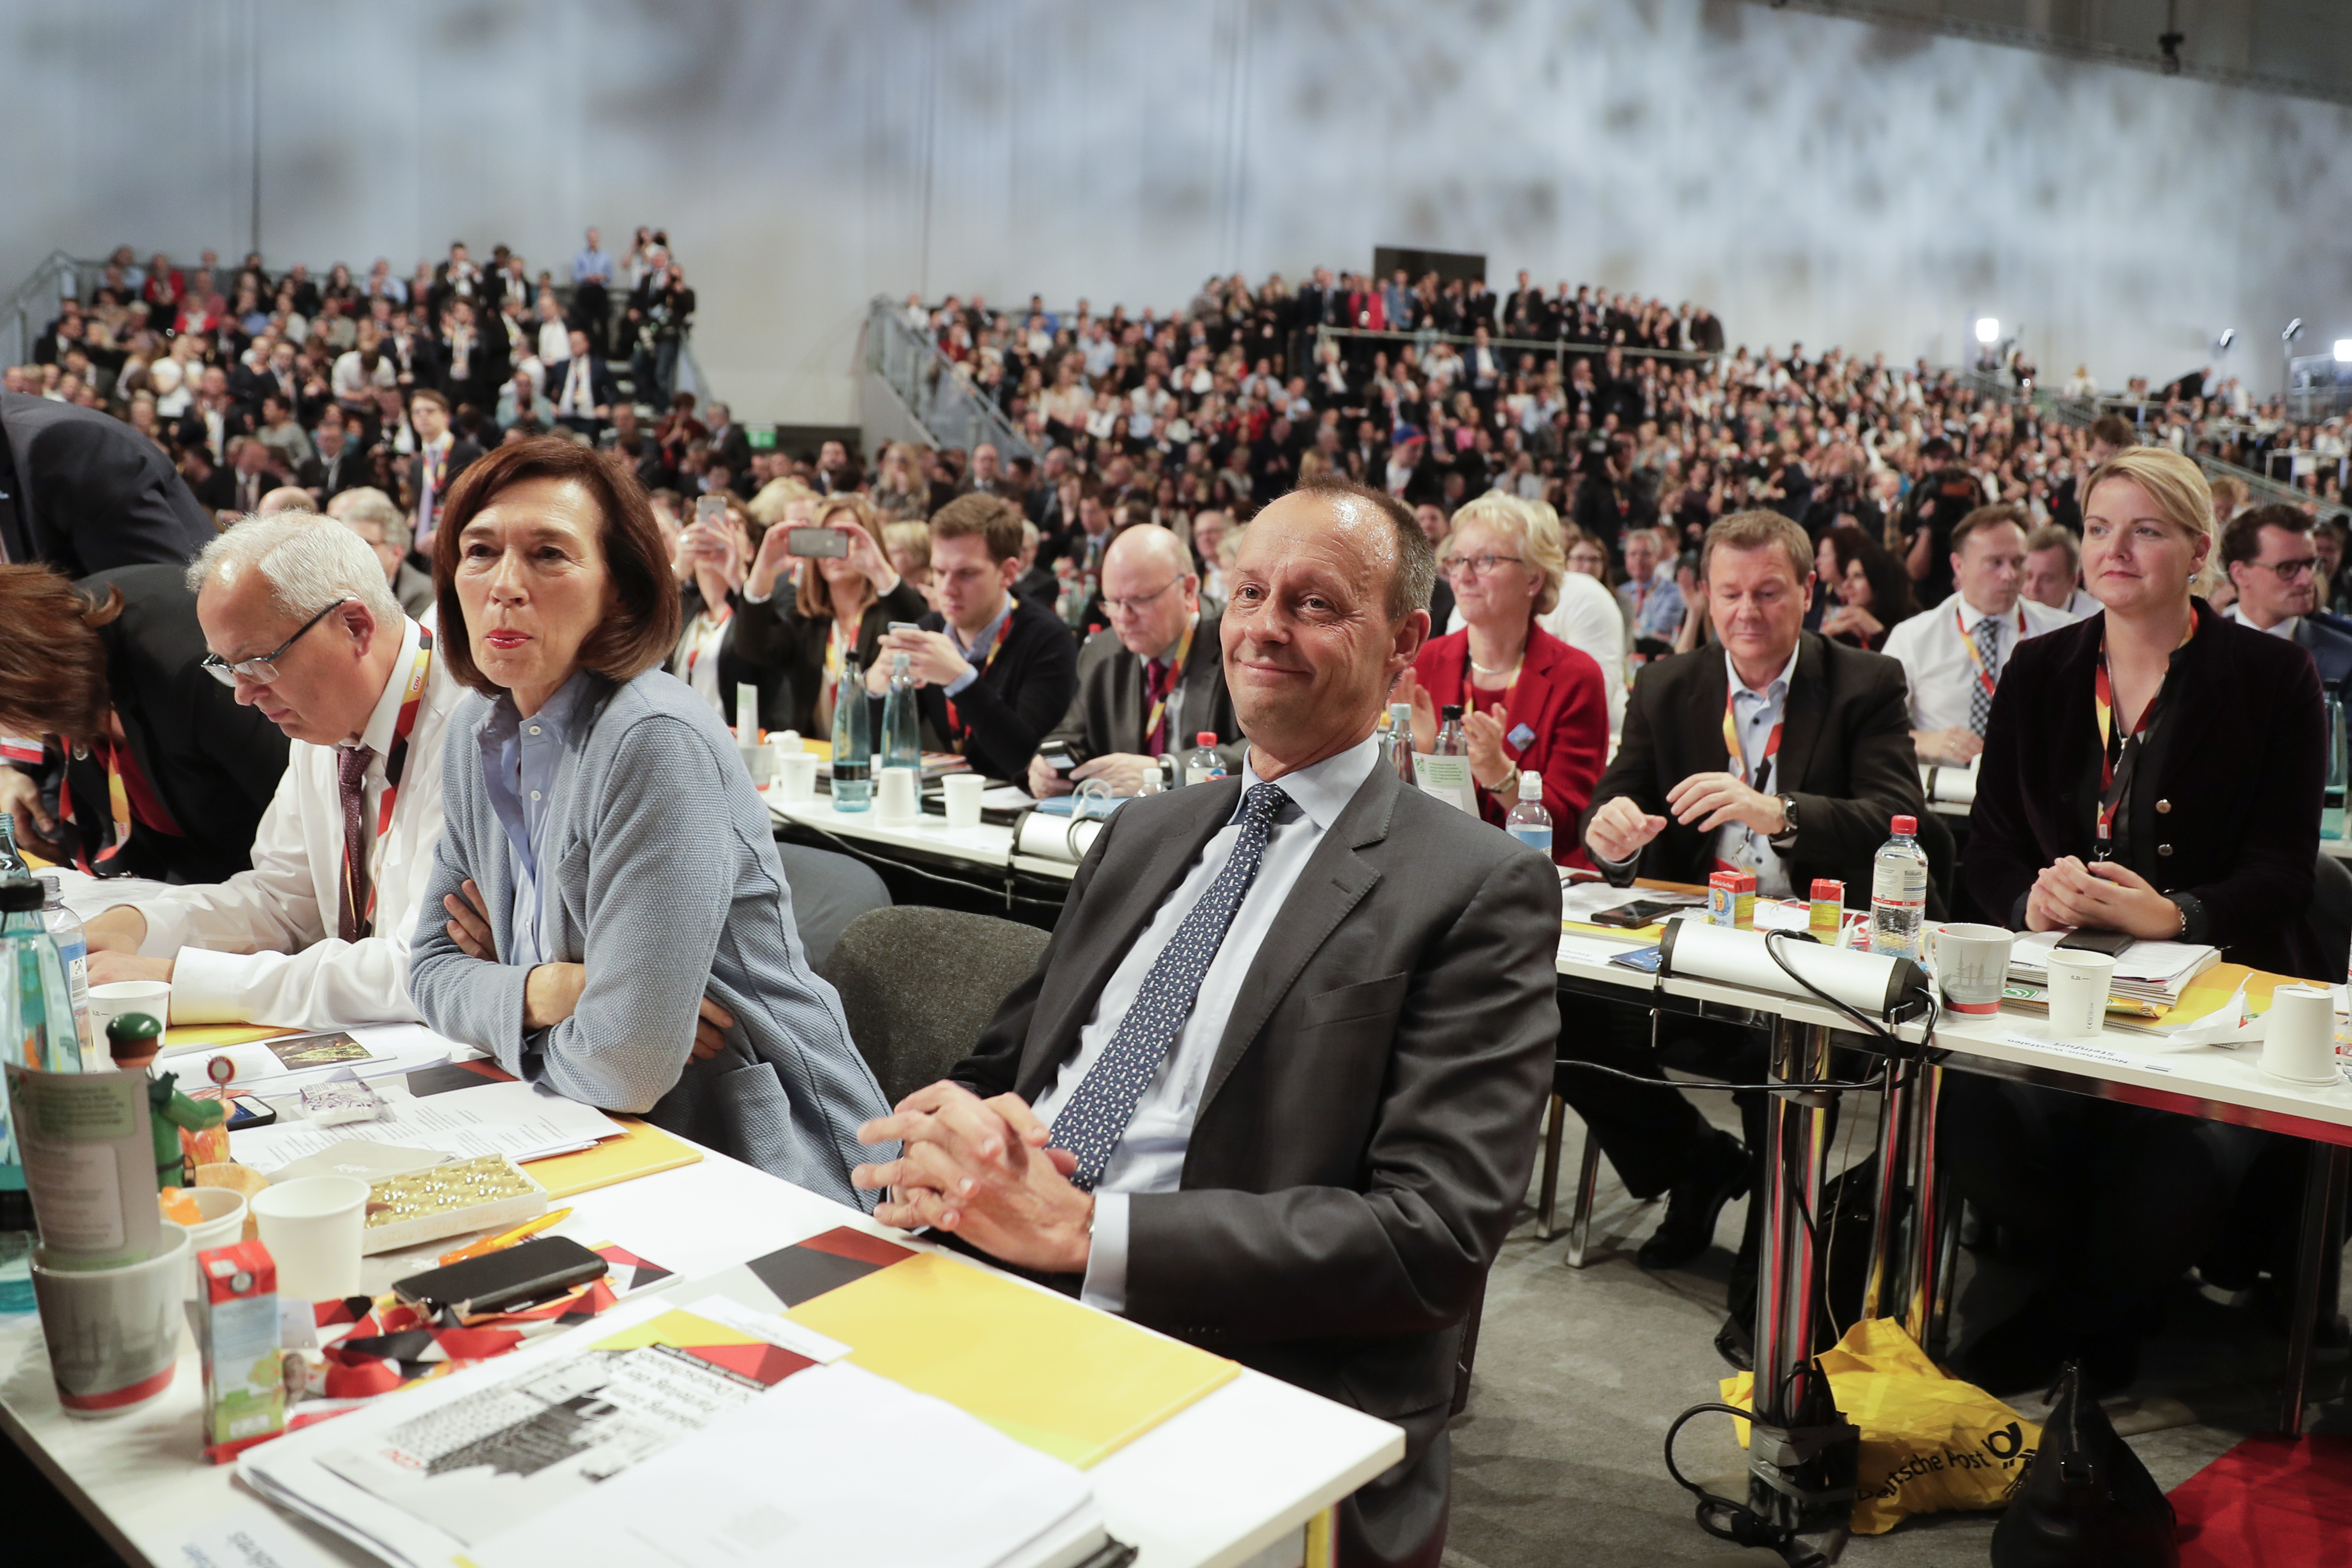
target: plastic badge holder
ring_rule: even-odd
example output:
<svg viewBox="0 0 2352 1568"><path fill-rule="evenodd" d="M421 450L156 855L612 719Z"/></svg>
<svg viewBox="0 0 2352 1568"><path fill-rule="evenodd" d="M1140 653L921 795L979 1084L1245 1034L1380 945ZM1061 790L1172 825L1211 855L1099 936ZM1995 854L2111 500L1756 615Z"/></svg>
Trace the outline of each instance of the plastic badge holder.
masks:
<svg viewBox="0 0 2352 1568"><path fill-rule="evenodd" d="M545 1212L551 1202L546 1189L503 1155L494 1154L440 1165L375 1182L372 1186L361 1251L364 1256L392 1251L464 1234L509 1227Z"/></svg>

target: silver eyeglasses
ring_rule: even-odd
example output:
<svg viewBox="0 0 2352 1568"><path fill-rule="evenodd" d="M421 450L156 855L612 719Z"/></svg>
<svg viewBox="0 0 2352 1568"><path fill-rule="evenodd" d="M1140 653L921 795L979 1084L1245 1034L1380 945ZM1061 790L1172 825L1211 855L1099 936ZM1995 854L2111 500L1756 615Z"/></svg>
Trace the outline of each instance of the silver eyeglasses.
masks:
<svg viewBox="0 0 2352 1568"><path fill-rule="evenodd" d="M297 641L334 610L350 602L348 598L339 598L321 609L277 648L270 652L230 664L210 652L200 661L203 668L224 686L234 686L239 677L257 684L269 684L280 677L277 663Z"/></svg>

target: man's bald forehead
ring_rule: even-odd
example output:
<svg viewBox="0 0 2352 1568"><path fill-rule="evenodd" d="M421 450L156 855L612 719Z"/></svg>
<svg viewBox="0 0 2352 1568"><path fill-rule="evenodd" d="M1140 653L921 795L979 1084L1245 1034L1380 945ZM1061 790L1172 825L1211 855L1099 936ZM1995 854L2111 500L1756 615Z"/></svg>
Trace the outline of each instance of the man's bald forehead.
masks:
<svg viewBox="0 0 2352 1568"><path fill-rule="evenodd" d="M1113 540L1106 554L1106 565L1114 559L1123 563L1149 563L1155 560L1180 572L1190 572L1191 563L1182 545L1172 531L1158 524L1138 524L1124 531Z"/></svg>

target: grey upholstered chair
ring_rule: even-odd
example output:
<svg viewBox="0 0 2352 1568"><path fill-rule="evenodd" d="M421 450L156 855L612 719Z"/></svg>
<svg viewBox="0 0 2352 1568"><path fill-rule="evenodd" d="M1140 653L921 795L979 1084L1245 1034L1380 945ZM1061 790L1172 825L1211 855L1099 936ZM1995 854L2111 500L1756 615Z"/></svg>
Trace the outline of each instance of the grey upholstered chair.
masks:
<svg viewBox="0 0 2352 1568"><path fill-rule="evenodd" d="M780 843L776 846L792 897L794 922L810 966L821 973L840 935L855 919L871 910L889 908L894 900L881 878L868 866L848 855L799 845Z"/></svg>
<svg viewBox="0 0 2352 1568"><path fill-rule="evenodd" d="M993 917L927 907L898 906L869 911L852 921L818 970L839 992L854 1041L894 1106L903 1096L941 1078L970 1051L1006 995L1034 971L1049 938L1043 931Z"/></svg>

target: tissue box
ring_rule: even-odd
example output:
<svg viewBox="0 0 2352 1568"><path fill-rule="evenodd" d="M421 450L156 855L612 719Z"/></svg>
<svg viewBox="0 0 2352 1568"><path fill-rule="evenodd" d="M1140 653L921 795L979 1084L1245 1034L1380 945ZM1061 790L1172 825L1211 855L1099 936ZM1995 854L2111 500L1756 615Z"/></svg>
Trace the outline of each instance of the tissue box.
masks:
<svg viewBox="0 0 2352 1568"><path fill-rule="evenodd" d="M202 1361L205 1399L204 1431L205 1457L214 1463L224 1463L244 1449L281 1434L286 1419L279 1318L274 1261L264 1243L253 1239L198 1252L197 1332Z"/></svg>

